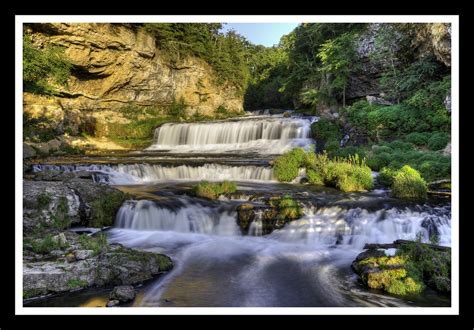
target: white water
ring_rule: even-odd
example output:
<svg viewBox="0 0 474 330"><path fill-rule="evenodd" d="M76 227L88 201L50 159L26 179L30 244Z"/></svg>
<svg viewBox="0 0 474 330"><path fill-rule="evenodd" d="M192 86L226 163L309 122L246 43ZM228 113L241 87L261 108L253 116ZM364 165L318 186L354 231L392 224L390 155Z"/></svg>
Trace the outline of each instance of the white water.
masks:
<svg viewBox="0 0 474 330"><path fill-rule="evenodd" d="M211 234L224 236L233 235L238 235L239 231L235 219L235 212L224 211L220 213L218 209L203 206L200 204L189 204L184 199L180 199L184 206L173 210L166 208L158 207L155 202L146 200L134 201L126 201L117 213L115 227L128 229L166 231L171 231L185 233Z"/></svg>
<svg viewBox="0 0 474 330"><path fill-rule="evenodd" d="M280 230L275 230L266 238L283 242L323 247L332 246L336 244L343 246L361 250L366 243L390 243L397 239L415 239L418 233L422 233L426 242L429 237L426 222L432 222L439 234L440 244L449 246L451 242L450 217L450 211L446 209L428 208L422 211L416 211L394 208L372 212L359 208L346 210L339 207L325 207L318 209L305 208L305 214L301 219L292 221ZM193 233L214 235L237 236L241 235L236 223L236 213L229 208L204 206L198 203L192 204L183 199L179 199L183 205L174 209L158 206L154 201L128 201L122 206L117 215L115 226L119 228L139 230L173 231L184 233ZM262 221L261 216L257 216L255 221L250 224L248 235L253 236L262 236Z"/></svg>
<svg viewBox="0 0 474 330"><path fill-rule="evenodd" d="M163 208L152 202L140 201L124 205L118 215L116 227L110 231L109 240L128 246L163 253L171 256L175 263L174 270L145 290L143 297L135 301L134 306L188 306L192 307L233 306L309 306L411 306L399 298L365 291L357 287L353 278L339 272L350 273L349 265L360 251L362 245L369 242L388 243L400 238L415 238L418 231L426 232L421 222L438 218L436 225L441 234L441 241L448 246L450 242L450 209L439 209L427 207L421 211L393 208L386 211L369 212L362 209L343 210L338 207L324 207L318 210L305 209L305 216L266 236L261 236L261 219L251 224L248 235L242 236L237 227L234 212L217 207L209 207L198 204L186 204L173 210ZM334 245L341 234L338 245Z"/></svg>
<svg viewBox="0 0 474 330"><path fill-rule="evenodd" d="M307 147L315 142L310 138L310 126L314 119L286 118L277 118L267 117L267 118L217 122L184 124L169 123L157 128L155 132L154 143L146 150L164 150L173 153L193 152L206 153L220 153L240 151L250 151L262 154L280 154L295 147Z"/></svg>
<svg viewBox="0 0 474 330"><path fill-rule="evenodd" d="M46 170L68 172L87 171L99 173L94 179L99 182L121 185L126 184L138 184L155 182L159 181L176 180L197 181L201 180L216 181L230 180L241 181L277 181L274 177L272 168L261 166L233 166L217 164L212 163L199 166L179 165L181 166L166 166L154 164L136 164L102 165L33 165L33 171L38 172Z"/></svg>

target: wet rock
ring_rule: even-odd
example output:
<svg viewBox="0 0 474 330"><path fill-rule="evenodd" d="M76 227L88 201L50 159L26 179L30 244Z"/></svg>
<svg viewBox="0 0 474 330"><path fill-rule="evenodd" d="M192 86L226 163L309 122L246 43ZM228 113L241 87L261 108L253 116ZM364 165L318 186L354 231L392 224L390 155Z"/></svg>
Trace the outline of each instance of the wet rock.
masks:
<svg viewBox="0 0 474 330"><path fill-rule="evenodd" d="M120 303L120 301L118 300L109 300L106 305L106 307L115 307L119 305Z"/></svg>
<svg viewBox="0 0 474 330"><path fill-rule="evenodd" d="M117 300L122 303L123 302L127 302L131 301L135 298L136 294L134 287L130 285L125 285L127 286L120 286L114 287L114 288L110 294L110 300L112 301Z"/></svg>

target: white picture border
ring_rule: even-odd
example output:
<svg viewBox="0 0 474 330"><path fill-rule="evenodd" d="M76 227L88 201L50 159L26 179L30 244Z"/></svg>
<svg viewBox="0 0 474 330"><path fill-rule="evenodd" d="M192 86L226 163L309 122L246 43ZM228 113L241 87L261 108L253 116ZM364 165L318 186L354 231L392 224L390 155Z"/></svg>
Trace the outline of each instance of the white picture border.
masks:
<svg viewBox="0 0 474 330"><path fill-rule="evenodd" d="M371 15L367 16L339 15L334 16L300 15L289 16L279 15L259 16L255 15L172 15L160 16L138 15L86 15L15 15L15 165L15 182L16 186L15 201L15 309L16 315L62 315L66 314L95 315L182 315L211 314L215 315L230 314L256 315L263 314L286 315L392 315L396 314L413 315L459 315L459 135L459 15ZM452 146L452 219L451 223L452 235L452 280L451 307L313 307L309 308L285 307L220 307L216 308L186 307L138 307L116 308L64 307L23 307L22 293L23 289L23 246L22 242L23 236L23 143L22 45L23 23L52 23L55 22L80 23L108 23L187 22L254 23L343 23L348 22L371 23L451 23L451 72L452 86L451 90Z"/></svg>

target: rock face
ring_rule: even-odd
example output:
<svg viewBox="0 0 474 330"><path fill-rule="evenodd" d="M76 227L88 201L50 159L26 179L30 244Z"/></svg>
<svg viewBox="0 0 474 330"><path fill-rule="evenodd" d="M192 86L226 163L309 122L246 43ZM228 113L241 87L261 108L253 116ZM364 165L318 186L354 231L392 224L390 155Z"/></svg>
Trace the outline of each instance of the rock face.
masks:
<svg viewBox="0 0 474 330"><path fill-rule="evenodd" d="M190 57L183 59L175 66L168 63L155 43L154 37L135 26L124 24L92 23L88 24L78 23L70 24L53 23L30 25L33 43L39 46L51 44L65 47L65 54L73 65L72 75L68 82L68 87L61 91L60 97L48 97L24 93L24 112L32 118L47 118L60 132L66 126L74 133L85 131L98 124L110 121L118 122L127 121L115 111L125 105L131 103L142 106L162 107L171 104L174 99L179 100L182 96L190 114L197 113L204 115L212 115L220 105L230 110L239 112L243 110L243 98L233 86L218 86L215 82L216 77L212 68L202 60Z"/></svg>

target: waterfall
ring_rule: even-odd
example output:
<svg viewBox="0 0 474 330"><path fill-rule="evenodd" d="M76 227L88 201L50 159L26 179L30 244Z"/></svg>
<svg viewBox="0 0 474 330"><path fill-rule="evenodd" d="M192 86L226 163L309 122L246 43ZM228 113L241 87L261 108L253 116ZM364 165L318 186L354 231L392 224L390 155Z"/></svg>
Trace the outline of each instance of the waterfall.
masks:
<svg viewBox="0 0 474 330"><path fill-rule="evenodd" d="M262 218L263 212L262 210L259 210L255 211L255 218L249 226L248 235L255 236L262 236L263 231L263 227Z"/></svg>
<svg viewBox="0 0 474 330"><path fill-rule="evenodd" d="M142 230L171 231L185 233L214 234L215 235L232 236L239 235L239 231L235 219L235 212L228 210L221 210L217 208L207 207L197 203L191 204L182 199L183 206L175 209L171 209L159 206L155 202L147 200L141 200L137 201L131 200L124 203L117 213L115 227L127 229Z"/></svg>
<svg viewBox="0 0 474 330"><path fill-rule="evenodd" d="M199 123L167 123L156 129L153 144L147 150L162 150L172 152L200 152L215 153L239 150L254 150L264 154L278 154L295 147L306 147L315 142L310 137L310 126L313 119L291 118L278 118L266 117L268 118Z"/></svg>
<svg viewBox="0 0 474 330"><path fill-rule="evenodd" d="M322 246L329 246L338 245L361 250L366 243L390 243L398 239L415 239L418 233L422 233L424 241L428 241L434 230L439 237L440 244L449 246L451 242L451 235L450 224L451 212L449 207L435 207L425 206L419 210L411 210L407 208L393 208L370 212L362 208L344 209L336 206L317 208L305 208L305 215L300 219L289 222L281 229L274 231L266 237L273 240L288 243ZM185 233L196 233L214 235L236 236L240 235L236 219L235 205L230 205L226 207L204 206L198 203L190 203L186 200L180 199L182 205L172 208L164 207L153 201L144 200L136 201L126 201L118 212L115 226L119 228L139 230L171 231ZM257 213L255 220L249 225L248 236L263 236L263 223L262 214Z"/></svg>
<svg viewBox="0 0 474 330"><path fill-rule="evenodd" d="M271 233L269 237L281 241L320 245L331 245L338 244L360 249L367 243L390 243L398 239L406 239L411 240L415 239L418 233L422 234L424 241L428 241L431 235L435 234L439 237L441 245L451 245L451 231L450 227L451 217L450 207L432 207L426 206L419 210L415 210L394 208L372 212L359 208L345 210L338 207L330 207L317 209L305 208L305 216L298 220L294 220L281 229Z"/></svg>
<svg viewBox="0 0 474 330"><path fill-rule="evenodd" d="M261 166L233 166L210 163L199 166L191 166L187 165L171 166L166 166L155 164L129 164L107 165L33 165L33 172L48 171L75 172L80 171L87 171L95 173L94 178L97 182L116 184L136 184L169 180L199 180L220 181L225 180L248 181L277 181L274 177L272 168Z"/></svg>

